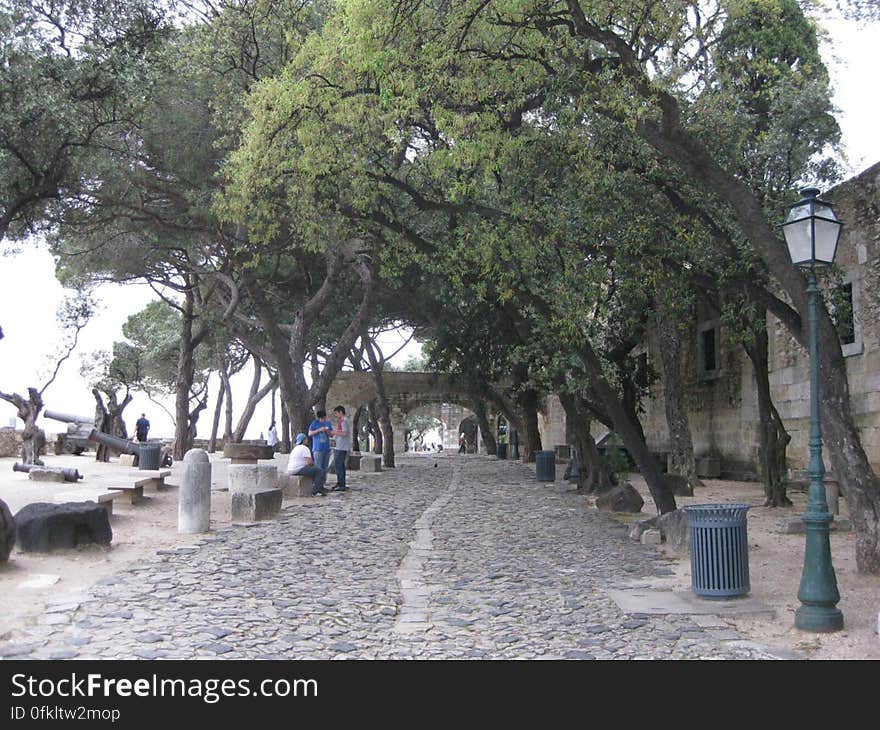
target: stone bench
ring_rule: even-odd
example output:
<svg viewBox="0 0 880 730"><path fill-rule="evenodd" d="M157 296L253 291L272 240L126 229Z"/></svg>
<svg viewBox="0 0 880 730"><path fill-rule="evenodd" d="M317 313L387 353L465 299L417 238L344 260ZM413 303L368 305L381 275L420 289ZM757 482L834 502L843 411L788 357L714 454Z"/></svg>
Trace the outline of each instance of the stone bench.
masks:
<svg viewBox="0 0 880 730"><path fill-rule="evenodd" d="M283 498L281 489L264 489L245 492L233 492L231 498L231 521L238 524L255 522L272 518L280 512Z"/></svg>
<svg viewBox="0 0 880 730"><path fill-rule="evenodd" d="M311 495L314 485L314 480L312 476L299 475L295 475L284 473L279 473L278 478L278 485L282 492L283 497L289 498L302 497L307 497Z"/></svg>
<svg viewBox="0 0 880 730"><path fill-rule="evenodd" d="M360 452L350 452L347 457L346 464L346 469L352 471L356 471L360 470L361 466L361 460L363 456Z"/></svg>
<svg viewBox="0 0 880 730"><path fill-rule="evenodd" d="M361 470L369 472L382 472L382 454L365 454L361 456L360 465Z"/></svg>
<svg viewBox="0 0 880 730"><path fill-rule="evenodd" d="M154 489L158 491L166 487L165 478L171 474L171 470L161 470L145 472L143 476L134 482L134 486L144 489Z"/></svg>
<svg viewBox="0 0 880 730"><path fill-rule="evenodd" d="M127 485L115 485L109 488L128 495L130 504L136 504L144 500L144 484L139 484Z"/></svg>
<svg viewBox="0 0 880 730"><path fill-rule="evenodd" d="M31 503L22 508L15 516L17 543L20 549L25 552L50 552L57 549L75 548L81 545L98 544L109 546L112 540L112 529L109 522L109 515L104 506L93 501L86 502L67 502L59 504L45 503Z"/></svg>
<svg viewBox="0 0 880 730"><path fill-rule="evenodd" d="M112 488L106 491L96 488L90 489L68 490L54 494L51 498L55 503L85 503L89 501L96 502L104 508L110 517L113 513L113 500L121 496L122 492Z"/></svg>

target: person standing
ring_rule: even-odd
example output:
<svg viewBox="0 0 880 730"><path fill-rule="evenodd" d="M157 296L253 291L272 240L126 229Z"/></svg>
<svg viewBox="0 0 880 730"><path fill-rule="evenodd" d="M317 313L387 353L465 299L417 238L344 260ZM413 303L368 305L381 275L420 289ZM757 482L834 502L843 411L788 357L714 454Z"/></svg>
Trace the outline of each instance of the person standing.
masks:
<svg viewBox="0 0 880 730"><path fill-rule="evenodd" d="M150 423L147 419L144 413L142 413L140 418L136 422L135 429L136 437L139 442L147 442L148 433L150 428Z"/></svg>
<svg viewBox="0 0 880 730"><path fill-rule="evenodd" d="M459 449L458 454L466 454L466 437L464 432L461 431L459 441Z"/></svg>
<svg viewBox="0 0 880 730"><path fill-rule="evenodd" d="M292 451L288 462L287 473L291 475L313 477L313 483L312 496L324 496L329 493L324 487L327 471L315 465L310 448L304 443L307 438L306 433L299 433L295 438L295 445Z"/></svg>
<svg viewBox="0 0 880 730"><path fill-rule="evenodd" d="M313 457L316 465L327 471L329 467L330 449L330 439L329 435L333 430L333 425L330 420L326 419L326 413L323 409L316 412L316 417L310 424L308 428L308 434L311 439Z"/></svg>
<svg viewBox="0 0 880 730"><path fill-rule="evenodd" d="M278 442L278 438L276 426L274 420L270 425L268 432L267 441L267 445L273 449L273 453L275 453Z"/></svg>
<svg viewBox="0 0 880 730"><path fill-rule="evenodd" d="M337 482L331 491L347 491L346 478L346 461L352 445L350 423L345 414L345 406L339 405L333 409L333 413L337 420L336 428L331 433L335 436L334 465L337 478Z"/></svg>

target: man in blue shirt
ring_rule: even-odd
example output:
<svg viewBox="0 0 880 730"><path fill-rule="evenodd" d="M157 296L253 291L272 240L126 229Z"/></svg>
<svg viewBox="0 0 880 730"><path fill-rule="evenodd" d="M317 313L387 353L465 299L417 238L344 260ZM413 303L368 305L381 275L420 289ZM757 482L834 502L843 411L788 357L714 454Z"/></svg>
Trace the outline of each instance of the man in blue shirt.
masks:
<svg viewBox="0 0 880 730"><path fill-rule="evenodd" d="M311 439L312 447L312 452L315 464L326 472L329 464L330 450L330 443L329 434L333 429L332 422L326 419L326 413L323 409L316 412L316 419L311 422L308 428L308 435Z"/></svg>

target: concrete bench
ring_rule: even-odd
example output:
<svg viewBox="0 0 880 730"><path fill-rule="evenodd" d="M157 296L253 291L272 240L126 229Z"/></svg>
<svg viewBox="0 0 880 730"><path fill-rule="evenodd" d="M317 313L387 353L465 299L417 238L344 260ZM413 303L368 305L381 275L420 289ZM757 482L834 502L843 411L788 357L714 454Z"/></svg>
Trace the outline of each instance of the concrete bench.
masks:
<svg viewBox="0 0 880 730"><path fill-rule="evenodd" d="M283 497L289 498L298 497L307 497L311 495L314 485L314 481L313 477L301 475L295 475L279 472L278 479L278 485L282 493Z"/></svg>
<svg viewBox="0 0 880 730"><path fill-rule="evenodd" d="M361 470L368 472L382 472L382 454L365 454L361 456L360 465Z"/></svg>
<svg viewBox="0 0 880 730"><path fill-rule="evenodd" d="M166 487L165 478L171 474L171 470L148 471L144 470L142 478L136 480L134 485L143 489L151 489L160 490Z"/></svg>
<svg viewBox="0 0 880 730"><path fill-rule="evenodd" d="M117 490L120 492L128 495L130 504L136 504L144 500L144 495L143 491L145 487L141 484L134 484L132 485L115 485L110 488L113 490Z"/></svg>
<svg viewBox="0 0 880 730"><path fill-rule="evenodd" d="M231 500L231 522L238 524L255 522L272 518L280 512L283 498L281 489L264 489L246 492L233 492Z"/></svg>
<svg viewBox="0 0 880 730"><path fill-rule="evenodd" d="M124 493L113 488L109 490L93 489L83 489L62 491L52 496L52 501L56 503L78 503L90 501L98 503L106 510L108 517L113 515L113 500L121 496Z"/></svg>
<svg viewBox="0 0 880 730"><path fill-rule="evenodd" d="M359 452L350 452L347 457L346 462L346 469L349 471L356 471L361 469L361 465L362 454Z"/></svg>

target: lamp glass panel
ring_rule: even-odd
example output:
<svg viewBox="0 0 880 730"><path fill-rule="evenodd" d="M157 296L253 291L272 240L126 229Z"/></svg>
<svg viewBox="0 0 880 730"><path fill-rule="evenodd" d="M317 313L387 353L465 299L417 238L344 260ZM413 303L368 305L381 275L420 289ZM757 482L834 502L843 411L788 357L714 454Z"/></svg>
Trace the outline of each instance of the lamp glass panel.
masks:
<svg viewBox="0 0 880 730"><path fill-rule="evenodd" d="M793 264L800 264L812 261L811 232L811 219L807 218L788 223L783 226L783 231L791 258Z"/></svg>
<svg viewBox="0 0 880 730"><path fill-rule="evenodd" d="M817 261L829 264L833 263L835 257L837 245L841 227L840 223L835 221L827 221L820 218L815 219L815 255Z"/></svg>

